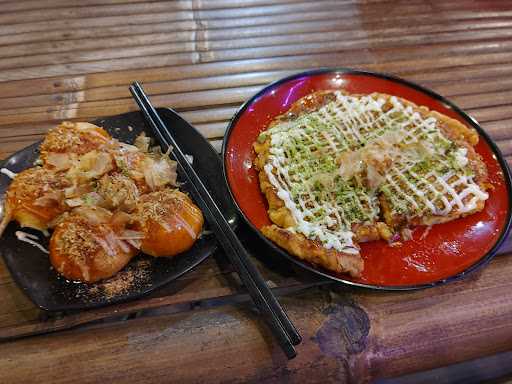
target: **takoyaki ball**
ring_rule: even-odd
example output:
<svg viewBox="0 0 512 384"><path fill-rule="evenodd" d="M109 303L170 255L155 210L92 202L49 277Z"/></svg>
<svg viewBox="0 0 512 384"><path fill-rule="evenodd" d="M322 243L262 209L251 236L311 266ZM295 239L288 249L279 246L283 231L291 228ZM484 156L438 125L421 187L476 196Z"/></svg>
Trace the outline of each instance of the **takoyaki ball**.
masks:
<svg viewBox="0 0 512 384"><path fill-rule="evenodd" d="M136 138L134 145L114 141L110 147L111 152L114 157L117 171L134 180L141 194L157 191L169 186L176 187L176 162L171 160L167 154L163 154L158 147L149 149L149 139L143 133Z"/></svg>
<svg viewBox="0 0 512 384"><path fill-rule="evenodd" d="M15 220L23 227L29 227L41 230L47 229L50 222L69 208L64 202L64 190L71 185L68 180L62 175L51 170L40 167L32 167L17 174L7 190L4 209L5 210L0 231L6 226L9 221Z"/></svg>
<svg viewBox="0 0 512 384"><path fill-rule="evenodd" d="M151 153L145 153L138 151L123 151L115 155L115 160L117 168L120 172L134 180L139 190L142 194L159 190L169 186L176 186L176 163L170 159L167 155Z"/></svg>
<svg viewBox="0 0 512 384"><path fill-rule="evenodd" d="M51 238L49 247L51 263L58 273L70 280L86 282L90 283L111 277L128 264L132 257L137 254L137 250L125 241L119 239L119 235L112 227L109 222L112 217L111 213L103 208L95 207L84 207L75 210L56 226Z"/></svg>
<svg viewBox="0 0 512 384"><path fill-rule="evenodd" d="M98 149L106 144L113 138L102 128L92 124L83 122L64 122L54 128L50 129L40 147L40 158L46 167L59 170L66 170L71 166L76 158L89 152Z"/></svg>
<svg viewBox="0 0 512 384"><path fill-rule="evenodd" d="M177 185L176 180L177 176L176 169L177 163L171 160L167 155L161 154L148 155L143 163L143 167L144 181L151 191L158 191L170 187L174 187Z"/></svg>
<svg viewBox="0 0 512 384"><path fill-rule="evenodd" d="M201 231L204 221L202 213L187 195L177 190L165 189L164 190L142 195L134 213L134 229L142 233L141 250L145 253L156 257L161 256L173 256L189 249L197 239Z"/></svg>
<svg viewBox="0 0 512 384"><path fill-rule="evenodd" d="M96 192L102 197L102 205L106 208L112 210L119 210L127 212L133 211L139 198L139 191L137 186L131 178L120 173L113 173L105 175L98 180Z"/></svg>
<svg viewBox="0 0 512 384"><path fill-rule="evenodd" d="M115 164L113 156L108 152L93 150L83 155L81 155L66 172L66 176L68 179L73 181L74 185L82 185L98 179L115 169Z"/></svg>
<svg viewBox="0 0 512 384"><path fill-rule="evenodd" d="M141 194L144 193L151 192L151 190L145 181L144 173L145 163L147 156L145 153L138 151L118 151L114 156L117 171L133 180L138 189Z"/></svg>

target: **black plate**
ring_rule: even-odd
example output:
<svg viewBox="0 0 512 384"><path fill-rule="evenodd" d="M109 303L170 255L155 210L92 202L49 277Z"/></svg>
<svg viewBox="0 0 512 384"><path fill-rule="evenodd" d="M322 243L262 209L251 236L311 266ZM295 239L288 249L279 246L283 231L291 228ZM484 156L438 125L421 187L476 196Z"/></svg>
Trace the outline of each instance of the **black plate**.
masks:
<svg viewBox="0 0 512 384"><path fill-rule="evenodd" d="M94 284L87 284L70 282L59 276L51 266L47 255L34 246L18 240L14 233L21 228L15 223L10 223L0 240L0 252L15 281L35 304L44 310L57 311L97 307L138 298L170 282L195 267L213 253L217 247L216 239L211 235L203 235L189 251L171 258L156 258L140 255L133 259L128 266L111 279ZM222 181L222 165L218 154L199 132L192 128L183 120L177 119L171 110L160 108L158 112L173 134L177 142L184 152L193 156L193 167L205 183L231 225L236 227L237 217L236 209L232 203L226 186ZM145 131L151 137L150 130L139 111L97 120L91 123L104 127L114 137L130 144L140 132ZM38 142L7 158L1 166L18 173L32 165L38 156ZM0 194L2 198L11 180L3 174L0 177ZM24 228L23 231L32 233L43 239L41 232ZM182 190L188 191L187 185L183 183ZM44 239L43 244L47 247L48 239Z"/></svg>

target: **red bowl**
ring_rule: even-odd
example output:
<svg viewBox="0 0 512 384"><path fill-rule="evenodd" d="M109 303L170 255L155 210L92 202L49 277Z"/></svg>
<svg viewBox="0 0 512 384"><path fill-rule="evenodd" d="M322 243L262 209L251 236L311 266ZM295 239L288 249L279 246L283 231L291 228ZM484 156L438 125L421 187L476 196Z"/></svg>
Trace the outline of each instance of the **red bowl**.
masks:
<svg viewBox="0 0 512 384"><path fill-rule="evenodd" d="M335 280L354 285L386 289L411 289L427 287L460 278L488 262L506 237L511 223L511 179L509 170L499 150L477 122L448 100L430 90L393 76L347 69L323 69L293 75L271 84L260 91L241 107L230 122L223 143L224 173L231 194L245 220L268 245L295 263L309 270ZM377 241L361 244L361 254L366 265L361 277L356 279L347 275L334 273L295 258L263 236L258 229L270 223L266 201L260 191L257 174L252 165L255 155L252 144L273 118L287 111L295 101L315 91L342 89L352 93L365 94L377 92L398 96L442 113L476 129L481 136L476 150L482 157L488 169L490 181L493 188L482 212L444 224L434 225L425 237L426 226L413 229L413 239L393 248L383 241Z"/></svg>

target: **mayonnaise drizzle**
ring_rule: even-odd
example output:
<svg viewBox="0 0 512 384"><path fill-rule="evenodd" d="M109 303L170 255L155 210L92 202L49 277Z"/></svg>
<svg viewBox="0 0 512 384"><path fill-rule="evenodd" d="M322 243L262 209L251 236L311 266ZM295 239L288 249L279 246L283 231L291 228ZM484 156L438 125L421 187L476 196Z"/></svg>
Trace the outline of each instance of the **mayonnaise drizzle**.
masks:
<svg viewBox="0 0 512 384"><path fill-rule="evenodd" d="M10 170L6 168L1 168L0 170L0 174L1 173L7 176L12 179L14 179L16 177L17 173L15 173Z"/></svg>
<svg viewBox="0 0 512 384"><path fill-rule="evenodd" d="M352 223L373 223L379 216L379 206L376 198L381 189L371 191L354 182L350 182L340 179L335 161L342 152L367 148L380 140L389 141L388 136L393 138L389 145L404 147L421 144L422 151L409 150L396 158L382 179L384 187L393 195L391 202L393 210L401 207L415 214L427 212L436 215L447 215L455 209L462 214L475 208L478 202L488 198L488 194L480 189L471 176L464 173L463 167L468 164L467 149L457 148L453 158L459 169L455 170L446 162L445 153L453 143L442 134L434 117L425 118L395 97L391 97L388 103L384 99L371 96L348 96L340 92L335 92L336 99L316 111L276 125L265 132L271 136L268 160L264 170L270 182L296 222L295 226L287 229L299 232L314 240L320 240L327 249L333 248L348 253L358 253L358 248L353 241ZM426 157L433 158L438 166L448 165L449 172L444 174L433 170L420 174L411 169ZM316 188L319 180L328 180L333 182Z"/></svg>
<svg viewBox="0 0 512 384"><path fill-rule="evenodd" d="M15 234L18 240L28 243L38 248L43 252L49 255L49 251L36 241L40 240L37 236L21 231L16 231Z"/></svg>

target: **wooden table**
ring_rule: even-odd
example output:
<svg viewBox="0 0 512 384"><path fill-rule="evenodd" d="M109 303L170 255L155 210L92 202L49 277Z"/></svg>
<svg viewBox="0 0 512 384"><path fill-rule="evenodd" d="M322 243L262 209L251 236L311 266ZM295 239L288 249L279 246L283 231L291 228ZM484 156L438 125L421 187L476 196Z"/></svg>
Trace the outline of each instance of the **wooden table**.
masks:
<svg viewBox="0 0 512 384"><path fill-rule="evenodd" d="M228 121L239 105L266 83L301 70L327 66L345 66L393 73L431 88L453 100L478 120L511 161L512 149L512 1L475 0L431 1L352 0L301 2L297 0L213 0L209 1L75 0L0 0L0 159L40 139L47 129L63 119L88 120L136 109L126 86L133 80L142 81L158 106L174 106L218 148ZM220 252L182 278L143 300L86 312L47 314L37 309L14 284L4 265L0 263L0 336L5 337L56 330L62 331L0 343L0 383L119 382L227 382L312 383L388 381L381 379L402 376L402 382L444 382L462 378L466 381L511 373L512 324L512 246L508 242L488 267L459 282L433 289L403 293L386 293L351 288L326 282L267 255L244 226L239 230L265 277L278 293L304 338L295 360L287 361L252 308L229 265ZM452 370L437 370L414 376L405 375L462 362Z"/></svg>

